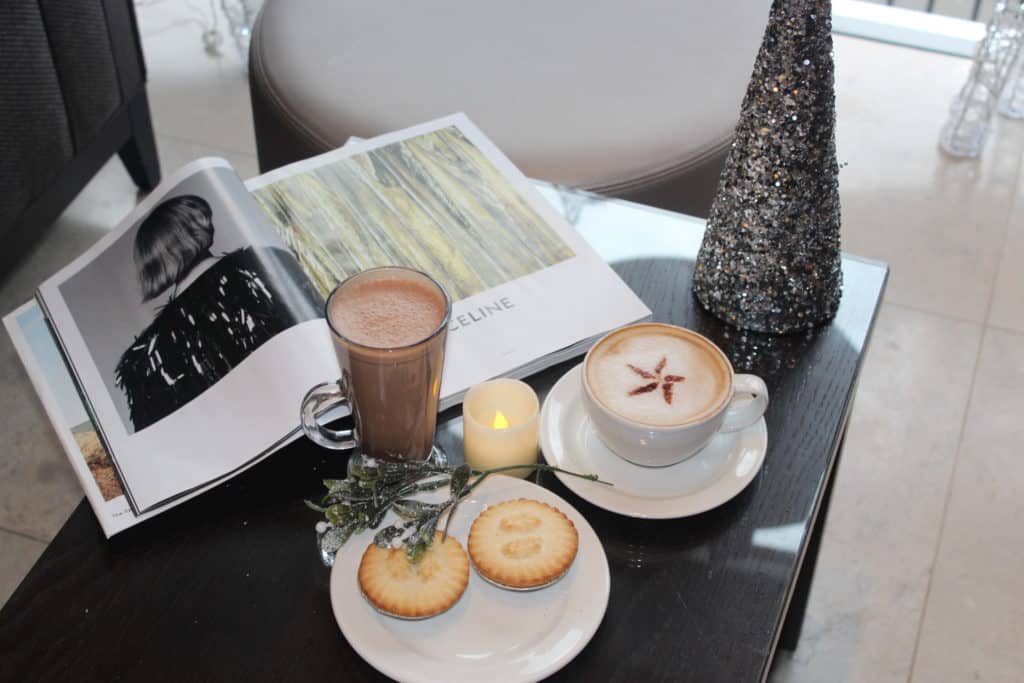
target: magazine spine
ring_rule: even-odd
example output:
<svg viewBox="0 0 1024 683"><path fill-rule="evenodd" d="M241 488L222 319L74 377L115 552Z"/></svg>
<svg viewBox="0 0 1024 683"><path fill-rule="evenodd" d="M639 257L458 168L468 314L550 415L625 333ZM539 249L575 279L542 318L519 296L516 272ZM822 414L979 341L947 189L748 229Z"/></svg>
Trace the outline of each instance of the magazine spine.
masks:
<svg viewBox="0 0 1024 683"><path fill-rule="evenodd" d="M96 430L97 435L103 447L114 466L114 470L122 490L133 513L137 518L141 513L128 485L121 472L116 455L104 430L104 426L97 417L96 412L82 381L69 354L65 343L57 326L52 324L52 317L41 289L37 289L35 299L41 309L51 335L56 343L58 350L71 378L88 416Z"/></svg>

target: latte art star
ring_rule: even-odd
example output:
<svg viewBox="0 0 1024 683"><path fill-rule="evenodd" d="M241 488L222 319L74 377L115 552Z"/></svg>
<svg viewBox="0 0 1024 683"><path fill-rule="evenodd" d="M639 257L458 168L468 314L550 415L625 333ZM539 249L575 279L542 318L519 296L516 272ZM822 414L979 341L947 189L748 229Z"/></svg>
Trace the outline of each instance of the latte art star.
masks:
<svg viewBox="0 0 1024 683"><path fill-rule="evenodd" d="M660 387L662 391L662 398L668 404L672 404L674 385L685 381L685 376L674 374L661 375L667 363L667 357L663 357L651 372L632 364L626 364L629 369L644 379L656 380L636 387L627 392L629 396L635 396L655 391Z"/></svg>

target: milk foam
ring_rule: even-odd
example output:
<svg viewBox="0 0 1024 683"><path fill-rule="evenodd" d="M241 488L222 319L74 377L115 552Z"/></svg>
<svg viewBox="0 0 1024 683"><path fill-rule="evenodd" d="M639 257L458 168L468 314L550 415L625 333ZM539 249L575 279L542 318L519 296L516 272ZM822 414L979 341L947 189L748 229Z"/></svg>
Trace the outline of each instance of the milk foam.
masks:
<svg viewBox="0 0 1024 683"><path fill-rule="evenodd" d="M445 312L445 301L436 289L426 284L407 279L385 278L358 282L344 288L332 299L329 314L331 321L339 332L356 343L377 348L396 348L416 343L430 336L442 322Z"/></svg>
<svg viewBox="0 0 1024 683"><path fill-rule="evenodd" d="M728 371L717 353L695 340L665 332L640 332L611 337L594 350L587 364L587 380L594 395L606 408L629 420L659 426L683 424L697 418L721 402L727 390ZM671 403L666 399L665 384L671 384ZM637 391L653 384L657 385L651 391ZM663 358L665 362L659 374L657 370ZM677 376L685 379L673 381Z"/></svg>

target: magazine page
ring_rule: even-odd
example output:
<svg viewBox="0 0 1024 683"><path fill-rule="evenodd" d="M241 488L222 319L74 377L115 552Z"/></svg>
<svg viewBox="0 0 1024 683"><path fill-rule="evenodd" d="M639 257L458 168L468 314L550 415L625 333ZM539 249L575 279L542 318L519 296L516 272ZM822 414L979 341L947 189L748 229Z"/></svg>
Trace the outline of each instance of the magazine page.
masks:
<svg viewBox="0 0 1024 683"><path fill-rule="evenodd" d="M121 476L125 494L134 512L145 512L232 474L297 434L299 401L311 385L324 380L325 369L336 365L322 316L323 302L231 168L221 160L199 160L168 177L108 236L40 287L39 298L94 418L102 441Z"/></svg>
<svg viewBox="0 0 1024 683"><path fill-rule="evenodd" d="M117 477L114 466L100 440L96 428L74 383L43 313L37 302L32 300L4 317L4 323L48 417L106 537L110 537L162 511L157 511L136 516L129 505ZM166 507L173 507L201 493L205 488L172 502Z"/></svg>
<svg viewBox="0 0 1024 683"><path fill-rule="evenodd" d="M107 538L137 521L124 496L112 463L100 441L94 425L81 399L41 310L35 301L31 301L6 316L4 322L23 364L87 497L96 514Z"/></svg>
<svg viewBox="0 0 1024 683"><path fill-rule="evenodd" d="M453 303L441 392L445 406L471 386L492 377L513 374L562 349L650 315L650 311L499 150L463 115L459 114L368 140L354 141L337 150L278 169L246 183L283 241L289 246L323 297L348 276L377 265L406 265L428 273L446 288Z"/></svg>

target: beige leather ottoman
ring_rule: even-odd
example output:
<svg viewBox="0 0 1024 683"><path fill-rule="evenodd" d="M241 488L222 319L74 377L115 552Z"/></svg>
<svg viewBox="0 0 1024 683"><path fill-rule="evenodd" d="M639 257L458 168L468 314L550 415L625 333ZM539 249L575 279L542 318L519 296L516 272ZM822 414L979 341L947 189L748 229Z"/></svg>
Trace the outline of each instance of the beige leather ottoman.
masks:
<svg viewBox="0 0 1024 683"><path fill-rule="evenodd" d="M340 146L351 136L369 137L458 111L465 112L529 176L702 216L708 212L767 18L769 0L584 1L442 0L421 3L392 0L267 0L254 29L250 65L251 93L260 166L263 171Z"/></svg>

